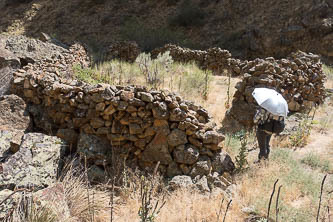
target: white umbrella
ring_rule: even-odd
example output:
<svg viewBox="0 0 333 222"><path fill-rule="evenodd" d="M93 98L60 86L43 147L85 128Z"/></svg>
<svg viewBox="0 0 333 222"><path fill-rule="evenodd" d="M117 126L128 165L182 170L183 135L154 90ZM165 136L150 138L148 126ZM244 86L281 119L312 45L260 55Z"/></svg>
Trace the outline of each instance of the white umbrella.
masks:
<svg viewBox="0 0 333 222"><path fill-rule="evenodd" d="M288 110L288 106L287 102L280 93L279 93L272 89L264 88L255 88L252 94L252 95L255 99L259 105L271 113L275 115L282 116L286 117L289 111Z"/></svg>

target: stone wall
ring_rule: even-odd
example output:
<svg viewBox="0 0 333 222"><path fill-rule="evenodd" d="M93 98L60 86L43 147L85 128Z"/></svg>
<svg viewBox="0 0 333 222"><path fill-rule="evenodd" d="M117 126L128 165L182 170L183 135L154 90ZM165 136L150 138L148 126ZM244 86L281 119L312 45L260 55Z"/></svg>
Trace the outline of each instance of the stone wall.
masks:
<svg viewBox="0 0 333 222"><path fill-rule="evenodd" d="M120 59L120 60L129 62L133 63L141 52L141 51L137 43L130 41L122 41L120 42L116 42L109 46L107 50L106 51L105 59L107 60Z"/></svg>
<svg viewBox="0 0 333 222"><path fill-rule="evenodd" d="M198 66L204 69L212 70L214 74L222 74L226 69L230 69L230 64L229 60L231 57L231 53L227 50L223 50L219 48L210 48L206 50L195 50L184 48L172 44L168 44L160 48L155 49L151 52L152 58L156 58L158 54L163 53L169 51L174 61L185 63L190 62L197 62Z"/></svg>
<svg viewBox="0 0 333 222"><path fill-rule="evenodd" d="M225 128L242 125L247 127L251 127L253 123L252 120L255 110L255 102L252 96L252 91L257 87L265 87L275 89L281 93L287 101L290 111L299 111L308 110L315 106L324 102L325 96L325 91L324 82L326 77L322 69L322 64L320 61L319 56L309 53L299 52L291 54L288 58L279 60L273 58L257 59L248 62L244 62L239 65L241 74L243 78L236 86L237 90L234 96L231 109L227 111L223 124Z"/></svg>
<svg viewBox="0 0 333 222"><path fill-rule="evenodd" d="M168 176L187 175L194 177L198 175L208 175L216 171L220 176L224 172L233 170L234 166L229 156L222 149L221 143L225 137L215 130L215 124L206 110L201 107L183 99L179 96L165 91L151 91L139 86L129 86L125 87L100 84L94 86L73 80L60 78L56 70L53 70L54 64L43 63L43 66L30 64L14 73L14 78L12 86L12 92L20 96L33 105L31 107L39 107L39 114L43 116L41 122L35 121L35 125L43 128L42 124L48 124L51 132L58 131L57 135L68 141L75 141L79 131L80 135L78 150L81 155L89 153L88 160L93 166L102 169L104 163L108 164L107 153L114 147L119 156L126 157L139 166L152 168L159 160L161 164L160 170ZM102 145L95 148L100 151L92 150L91 146L84 146L86 139L81 137L85 135L94 135L107 141L105 149L101 150ZM35 111L31 108L30 112L34 115ZM95 152L95 156L90 154Z"/></svg>

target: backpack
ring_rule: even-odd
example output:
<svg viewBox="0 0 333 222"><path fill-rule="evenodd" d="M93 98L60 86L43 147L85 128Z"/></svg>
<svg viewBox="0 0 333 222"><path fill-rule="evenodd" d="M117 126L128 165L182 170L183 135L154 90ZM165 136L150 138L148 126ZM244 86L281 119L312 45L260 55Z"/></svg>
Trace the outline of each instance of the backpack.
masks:
<svg viewBox="0 0 333 222"><path fill-rule="evenodd" d="M279 117L279 120L271 120L273 124L272 132L276 134L279 134L284 130L285 126L284 118L283 117Z"/></svg>

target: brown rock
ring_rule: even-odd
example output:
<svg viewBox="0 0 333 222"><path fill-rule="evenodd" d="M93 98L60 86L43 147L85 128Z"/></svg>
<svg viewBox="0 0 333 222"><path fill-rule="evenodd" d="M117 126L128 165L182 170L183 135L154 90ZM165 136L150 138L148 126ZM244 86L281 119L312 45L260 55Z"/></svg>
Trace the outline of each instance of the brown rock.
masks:
<svg viewBox="0 0 333 222"><path fill-rule="evenodd" d="M92 119L91 119L90 123L92 127L96 129L104 126L105 123L103 119L99 118L94 118Z"/></svg>
<svg viewBox="0 0 333 222"><path fill-rule="evenodd" d="M186 133L184 131L177 129L174 129L169 135L168 134L167 141L169 145L174 147L185 144L188 142Z"/></svg>
<svg viewBox="0 0 333 222"><path fill-rule="evenodd" d="M143 161L152 162L156 162L160 161L161 164L165 164L166 165L171 163L172 162L172 158L169 152L168 147L167 138L164 134L160 133L157 133L154 138L148 145L142 154L142 159Z"/></svg>
<svg viewBox="0 0 333 222"><path fill-rule="evenodd" d="M26 110L26 103L19 97L15 95L7 95L9 96L4 96L2 100L0 102L0 130L9 130L14 129L21 130L25 131L29 129L30 125L30 117L27 111Z"/></svg>

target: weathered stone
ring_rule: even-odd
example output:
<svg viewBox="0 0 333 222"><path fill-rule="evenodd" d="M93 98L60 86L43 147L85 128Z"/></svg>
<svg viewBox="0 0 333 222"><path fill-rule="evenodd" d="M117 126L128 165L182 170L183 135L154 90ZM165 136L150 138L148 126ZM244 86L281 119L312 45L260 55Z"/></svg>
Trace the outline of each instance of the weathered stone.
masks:
<svg viewBox="0 0 333 222"><path fill-rule="evenodd" d="M154 97L149 93L141 92L141 100L145 102L153 102L154 101Z"/></svg>
<svg viewBox="0 0 333 222"><path fill-rule="evenodd" d="M185 111L184 111L179 108L177 108L173 109L170 113L170 116L169 120L172 121L178 122L183 121L185 120L187 116Z"/></svg>
<svg viewBox="0 0 333 222"><path fill-rule="evenodd" d="M170 131L169 124L167 120L163 120L158 119L154 120L153 129L154 132L164 133L162 134L167 135L171 132ZM152 132L151 130L150 132Z"/></svg>
<svg viewBox="0 0 333 222"><path fill-rule="evenodd" d="M178 166L178 164L174 162L172 162L168 165L167 170L167 176L169 177L173 177L179 175L183 174L182 173L182 172Z"/></svg>
<svg viewBox="0 0 333 222"><path fill-rule="evenodd" d="M4 190L0 190L0 202L2 203L0 206L0 220L3 221L7 221L5 220L8 215L8 211L9 212L15 207L16 207L19 201L20 197L20 192L14 193L14 191L7 189L2 189Z"/></svg>
<svg viewBox="0 0 333 222"><path fill-rule="evenodd" d="M143 130L140 126L140 125L132 123L130 124L129 125L129 130L130 134L139 134L143 133Z"/></svg>
<svg viewBox="0 0 333 222"><path fill-rule="evenodd" d="M215 131L208 131L204 134L203 139L203 143L206 144L218 144L224 140L226 138L223 135Z"/></svg>
<svg viewBox="0 0 333 222"><path fill-rule="evenodd" d="M187 164L191 165L195 163L198 160L199 156L199 150L195 147L192 145L178 145L173 152L173 156L175 161L179 163Z"/></svg>
<svg viewBox="0 0 333 222"><path fill-rule="evenodd" d="M0 130L4 130L8 129L9 130L13 129L20 130L24 131L29 130L30 124L30 118L29 114L26 109L26 103L19 97L15 95L7 95L9 96L4 96L2 100L0 100Z"/></svg>
<svg viewBox="0 0 333 222"><path fill-rule="evenodd" d="M207 178L204 174L204 176L199 176L197 177L201 177L197 179L196 177L196 181L195 184L198 189L203 192L210 192L210 190L208 184Z"/></svg>
<svg viewBox="0 0 333 222"><path fill-rule="evenodd" d="M93 118L92 120L91 118L90 124L92 127L96 129L104 126L105 122L103 119L99 118Z"/></svg>
<svg viewBox="0 0 333 222"><path fill-rule="evenodd" d="M148 144L146 148L142 154L142 159L143 161L156 162L160 161L161 164L165 164L166 165L171 163L172 162L172 158L169 152L168 147L167 139L165 135L161 133L157 133L159 134L156 134L153 140Z"/></svg>
<svg viewBox="0 0 333 222"><path fill-rule="evenodd" d="M2 172L0 175L0 187L12 189L15 187L33 187L37 189L40 189L55 182L60 162L60 158L64 151L63 141L56 137L47 136L39 133L30 133L24 135L19 151L8 158L2 164Z"/></svg>
<svg viewBox="0 0 333 222"><path fill-rule="evenodd" d="M199 140L192 137L188 137L189 142L193 145L199 148L201 148L203 145L203 143L199 141Z"/></svg>
<svg viewBox="0 0 333 222"><path fill-rule="evenodd" d="M103 113L106 115L111 115L116 112L116 109L111 105L109 105L104 111Z"/></svg>
<svg viewBox="0 0 333 222"><path fill-rule="evenodd" d="M120 95L121 100L126 101L128 101L134 98L134 93L130 91L122 91Z"/></svg>
<svg viewBox="0 0 333 222"><path fill-rule="evenodd" d="M105 103L99 103L97 104L96 105L96 111L98 111L103 112L105 108Z"/></svg>
<svg viewBox="0 0 333 222"><path fill-rule="evenodd" d="M43 208L50 209L50 214L51 212L50 218L55 217L61 221L63 221L70 220L71 214L67 201L65 193L65 189L63 185L60 183L56 183L51 186L47 188L40 190L33 194L34 201L39 204L36 204L37 209L41 209ZM48 220L47 218L44 219Z"/></svg>
<svg viewBox="0 0 333 222"><path fill-rule="evenodd" d="M90 163L94 163L99 160L106 161L106 163L109 163L110 159L106 159L107 155L111 154L111 147L108 142L107 140L103 140L97 136L83 133L79 134L79 138L77 146L77 151L83 161L87 160L89 164Z"/></svg>
<svg viewBox="0 0 333 222"><path fill-rule="evenodd" d="M169 145L174 147L177 146L185 144L188 142L187 139L186 133L183 131L178 129L174 129L168 136L167 141Z"/></svg>
<svg viewBox="0 0 333 222"><path fill-rule="evenodd" d="M193 184L191 177L183 175L181 176L177 176L173 177L171 181L169 182L169 186L173 187L174 188L190 188Z"/></svg>
<svg viewBox="0 0 333 222"><path fill-rule="evenodd" d="M106 177L105 176L105 172L101 167L94 165L93 165L88 169L87 173L89 181L96 182L96 183L100 183L104 182Z"/></svg>
<svg viewBox="0 0 333 222"><path fill-rule="evenodd" d="M162 119L167 120L169 117L169 110L168 112L167 106L165 102L155 102L153 103L154 105L152 109L153 114L154 118L158 119Z"/></svg>
<svg viewBox="0 0 333 222"><path fill-rule="evenodd" d="M68 144L76 146L78 139L78 133L73 129L59 129L57 132L56 136L62 139L68 143Z"/></svg>
<svg viewBox="0 0 333 222"><path fill-rule="evenodd" d="M195 177L199 175L202 176L204 175L208 175L211 171L212 166L210 158L206 156L201 156L198 161L194 164L190 174L193 177Z"/></svg>
<svg viewBox="0 0 333 222"><path fill-rule="evenodd" d="M220 173L218 174L222 174L225 172L232 172L235 168L235 166L231 158L227 153L222 150L220 152L215 154L215 155L212 159L212 165L213 171Z"/></svg>

